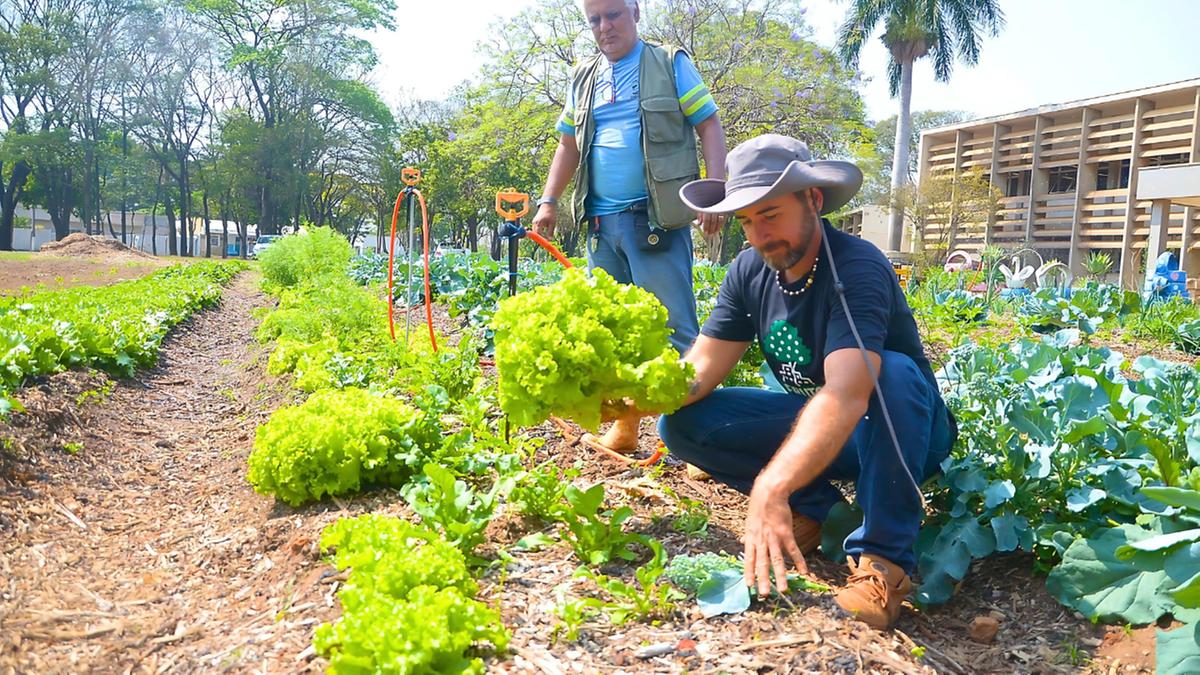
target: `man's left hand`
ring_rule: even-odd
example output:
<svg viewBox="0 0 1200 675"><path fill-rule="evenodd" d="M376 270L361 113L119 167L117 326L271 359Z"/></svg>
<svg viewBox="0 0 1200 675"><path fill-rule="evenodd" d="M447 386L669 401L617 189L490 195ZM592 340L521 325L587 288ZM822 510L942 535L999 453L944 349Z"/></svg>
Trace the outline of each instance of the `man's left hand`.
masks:
<svg viewBox="0 0 1200 675"><path fill-rule="evenodd" d="M723 214L702 213L698 213L698 222L705 236L710 237L719 232L726 222L727 216Z"/></svg>
<svg viewBox="0 0 1200 675"><path fill-rule="evenodd" d="M785 557L790 558L800 575L808 575L808 569L802 553L796 543L793 528L793 516L787 501L787 495L774 490L758 479L751 490L745 527L744 546L744 579L748 587L756 587L760 598L768 597L771 588L770 579L773 571L776 589L782 594L787 590L787 564Z"/></svg>

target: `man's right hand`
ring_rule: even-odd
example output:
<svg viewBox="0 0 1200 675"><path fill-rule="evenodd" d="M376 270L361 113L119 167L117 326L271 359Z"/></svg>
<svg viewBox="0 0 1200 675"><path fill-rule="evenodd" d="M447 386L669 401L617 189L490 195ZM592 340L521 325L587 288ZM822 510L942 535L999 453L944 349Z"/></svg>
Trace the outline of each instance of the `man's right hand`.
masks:
<svg viewBox="0 0 1200 675"><path fill-rule="evenodd" d="M557 219L557 206L549 203L543 203L538 209L535 215L532 223L533 231L547 239L552 239Z"/></svg>

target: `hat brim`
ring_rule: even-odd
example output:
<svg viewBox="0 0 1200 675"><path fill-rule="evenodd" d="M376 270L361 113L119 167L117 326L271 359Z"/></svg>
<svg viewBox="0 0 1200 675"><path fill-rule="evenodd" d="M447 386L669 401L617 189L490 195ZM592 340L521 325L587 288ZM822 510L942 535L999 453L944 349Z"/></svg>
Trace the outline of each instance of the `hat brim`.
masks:
<svg viewBox="0 0 1200 675"><path fill-rule="evenodd" d="M807 162L792 161L771 186L750 186L726 192L726 180L714 179L702 179L687 183L680 190L680 198L690 208L699 213L727 214L743 209L758 202L785 194L815 187L821 189L824 196L821 215L829 213L848 203L858 191L863 181L863 174L857 166L849 162L834 160Z"/></svg>

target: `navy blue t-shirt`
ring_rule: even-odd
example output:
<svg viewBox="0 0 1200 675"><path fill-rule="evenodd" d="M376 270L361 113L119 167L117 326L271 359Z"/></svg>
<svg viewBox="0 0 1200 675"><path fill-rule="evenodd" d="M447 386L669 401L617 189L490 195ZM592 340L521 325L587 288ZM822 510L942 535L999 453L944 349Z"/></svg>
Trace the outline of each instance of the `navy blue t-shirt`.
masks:
<svg viewBox="0 0 1200 675"><path fill-rule="evenodd" d="M797 297L785 295L777 283L777 272L768 267L756 249L746 249L733 262L720 289L716 305L700 332L705 335L722 340L749 342L757 338L776 379L791 393L811 396L825 383L824 356L840 349L858 347L836 292L824 245L821 244L813 285ZM890 262L874 244L840 231L823 221L823 231L829 242L844 288L847 303L866 349L881 355L884 350L902 353L912 358L937 392L936 379L922 346L914 319ZM806 278L783 287L797 291L806 283Z"/></svg>

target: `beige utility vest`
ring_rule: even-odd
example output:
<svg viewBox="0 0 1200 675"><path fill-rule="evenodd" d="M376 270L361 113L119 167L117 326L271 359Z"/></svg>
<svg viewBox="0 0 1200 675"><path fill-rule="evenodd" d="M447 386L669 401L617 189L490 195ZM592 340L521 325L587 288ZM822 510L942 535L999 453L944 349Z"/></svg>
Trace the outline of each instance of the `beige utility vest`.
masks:
<svg viewBox="0 0 1200 675"><path fill-rule="evenodd" d="M695 216L679 198L679 189L686 183L700 177L696 137L680 106L675 82L673 60L681 48L645 43L639 65L639 99L642 147L645 160L645 180L649 197L649 219L652 224L668 229L688 226ZM597 74L605 59L601 53L577 65L573 71L572 82L575 106L576 141L580 151L573 202L573 216L577 224L585 219L585 202L590 188L589 153L595 129L592 104Z"/></svg>

